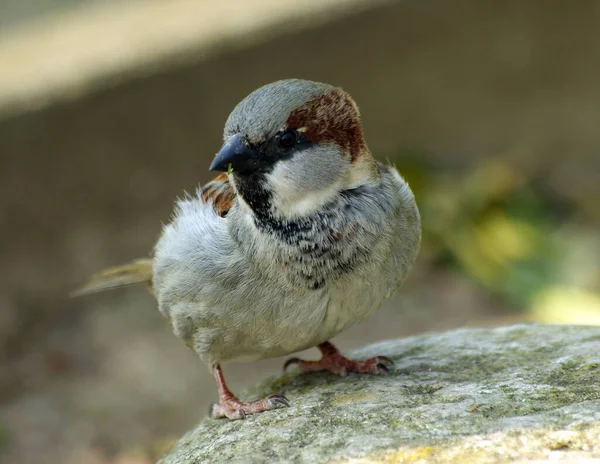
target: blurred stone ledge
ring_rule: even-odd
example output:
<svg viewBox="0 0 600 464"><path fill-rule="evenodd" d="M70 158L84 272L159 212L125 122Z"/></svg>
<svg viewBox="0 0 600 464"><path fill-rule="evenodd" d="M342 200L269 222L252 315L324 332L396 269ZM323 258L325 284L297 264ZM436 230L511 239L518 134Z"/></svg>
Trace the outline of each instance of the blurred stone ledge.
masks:
<svg viewBox="0 0 600 464"><path fill-rule="evenodd" d="M260 385L241 396L248 399L275 392L286 394L293 406L249 417L243 421L206 419L177 442L159 462L166 464L213 462L317 462L339 463L454 462L467 463L526 462L539 459L568 462L597 462L594 458L600 458L600 327L516 325L489 329L465 329L377 343L352 353L356 357L386 355L395 359L396 367L388 376L374 377L352 375L343 379L326 374L308 375L288 374Z"/></svg>
<svg viewBox="0 0 600 464"><path fill-rule="evenodd" d="M0 117L46 106L54 101L77 98L96 88L106 87L131 78L151 74L179 63L201 60L221 51L248 47L272 38L281 32L319 26L330 20L377 6L390 0L305 0L301 2L289 2L278 0L222 0L218 1L182 0L130 0L84 6L38 20L33 20L11 30L0 31Z"/></svg>

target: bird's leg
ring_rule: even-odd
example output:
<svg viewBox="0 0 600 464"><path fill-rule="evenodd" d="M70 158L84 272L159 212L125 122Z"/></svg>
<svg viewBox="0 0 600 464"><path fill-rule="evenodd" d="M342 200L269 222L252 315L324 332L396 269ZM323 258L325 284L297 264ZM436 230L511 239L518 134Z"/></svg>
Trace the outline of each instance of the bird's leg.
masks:
<svg viewBox="0 0 600 464"><path fill-rule="evenodd" d="M346 376L349 372L362 373L366 373L376 375L389 372L389 366L393 366L393 362L390 358L383 356L378 356L360 361L353 361L343 356L331 342L323 342L316 347L322 352L322 358L317 361L305 361L298 358L290 358L284 365L284 371L290 364L297 364L301 372L305 373L310 372L329 371L340 376Z"/></svg>
<svg viewBox="0 0 600 464"><path fill-rule="evenodd" d="M212 367L213 373L217 383L220 403L212 405L210 413L213 417L217 418L226 417L233 420L238 419L244 419L247 415L254 414L276 408L280 405L289 406L288 400L283 395L271 395L266 398L253 402L241 402L229 389L226 384L220 365L215 363Z"/></svg>

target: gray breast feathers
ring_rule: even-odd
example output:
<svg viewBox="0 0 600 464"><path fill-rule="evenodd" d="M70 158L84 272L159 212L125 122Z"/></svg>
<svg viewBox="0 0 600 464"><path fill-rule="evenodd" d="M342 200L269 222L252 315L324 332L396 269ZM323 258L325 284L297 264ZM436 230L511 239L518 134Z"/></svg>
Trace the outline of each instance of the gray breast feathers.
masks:
<svg viewBox="0 0 600 464"><path fill-rule="evenodd" d="M403 241L407 248L400 258L404 261L414 262L420 234L420 227L418 214L412 193L406 184L395 172L385 170L381 184L377 186L366 185L340 192L331 202L317 212L295 220L285 220L263 215L253 217L251 221L244 217L245 212L238 210L232 213L229 229L233 237L250 261L257 261L257 266L284 276L290 284L311 289L316 289L388 259L399 241Z"/></svg>

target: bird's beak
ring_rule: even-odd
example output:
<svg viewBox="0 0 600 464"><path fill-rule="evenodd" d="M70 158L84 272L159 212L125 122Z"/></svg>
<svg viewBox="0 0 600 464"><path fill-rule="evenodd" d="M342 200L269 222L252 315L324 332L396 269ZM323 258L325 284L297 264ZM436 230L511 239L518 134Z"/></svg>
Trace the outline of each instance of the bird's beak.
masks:
<svg viewBox="0 0 600 464"><path fill-rule="evenodd" d="M231 169L235 172L242 172L251 170L258 161L256 151L248 147L244 142L242 136L238 133L228 138L225 142L220 150L215 157L209 169L215 171L227 172Z"/></svg>

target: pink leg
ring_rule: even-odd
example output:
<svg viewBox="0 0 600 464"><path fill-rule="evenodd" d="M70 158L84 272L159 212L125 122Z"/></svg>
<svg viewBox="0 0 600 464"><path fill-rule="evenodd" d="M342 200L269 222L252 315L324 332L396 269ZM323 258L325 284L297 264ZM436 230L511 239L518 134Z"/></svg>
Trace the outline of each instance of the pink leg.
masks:
<svg viewBox="0 0 600 464"><path fill-rule="evenodd" d="M337 375L344 376L351 372L360 373L366 373L376 375L389 372L389 366L393 366L393 362L390 358L383 356L379 356L360 361L354 361L345 357L329 342L324 342L316 347L322 352L322 358L318 361L304 361L298 358L290 358L284 365L284 371L290 364L297 364L301 372L305 373L310 372L329 371Z"/></svg>
<svg viewBox="0 0 600 464"><path fill-rule="evenodd" d="M228 388L225 381L222 370L219 364L213 364L213 374L217 382L220 403L211 405L211 415L216 418L226 417L232 420L239 419L244 419L247 415L254 414L269 410L274 409L281 405L289 407L289 402L283 395L271 395L264 399L253 402L241 402Z"/></svg>

